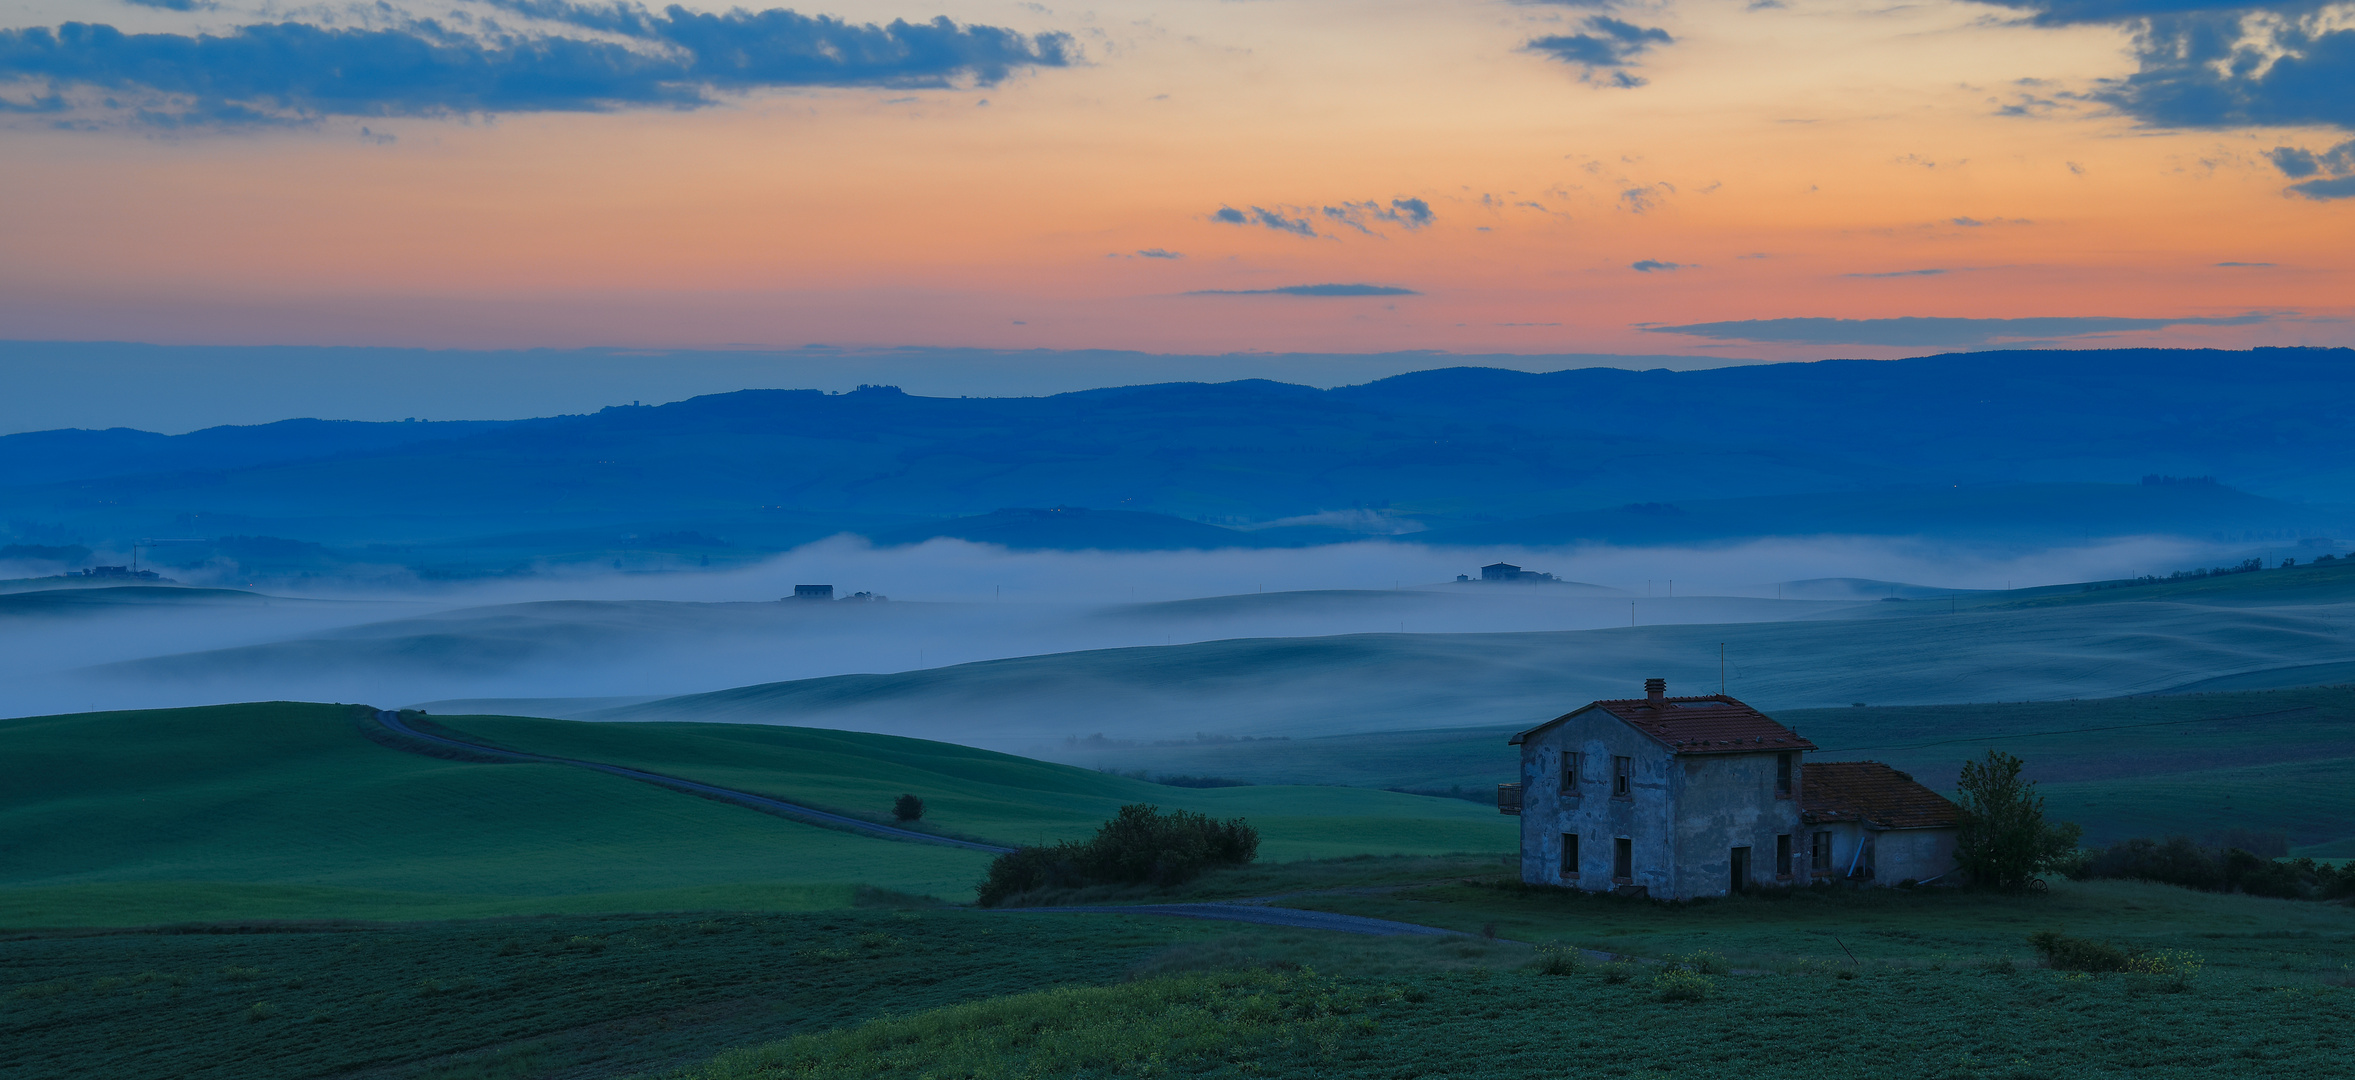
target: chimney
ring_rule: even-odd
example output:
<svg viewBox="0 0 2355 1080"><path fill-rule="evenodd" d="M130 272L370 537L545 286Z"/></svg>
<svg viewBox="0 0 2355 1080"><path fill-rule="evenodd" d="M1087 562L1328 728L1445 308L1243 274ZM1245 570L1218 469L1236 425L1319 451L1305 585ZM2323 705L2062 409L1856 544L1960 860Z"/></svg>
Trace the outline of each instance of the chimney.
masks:
<svg viewBox="0 0 2355 1080"><path fill-rule="evenodd" d="M1666 682L1663 678L1650 678L1645 681L1646 696L1649 705L1655 709L1664 707Z"/></svg>

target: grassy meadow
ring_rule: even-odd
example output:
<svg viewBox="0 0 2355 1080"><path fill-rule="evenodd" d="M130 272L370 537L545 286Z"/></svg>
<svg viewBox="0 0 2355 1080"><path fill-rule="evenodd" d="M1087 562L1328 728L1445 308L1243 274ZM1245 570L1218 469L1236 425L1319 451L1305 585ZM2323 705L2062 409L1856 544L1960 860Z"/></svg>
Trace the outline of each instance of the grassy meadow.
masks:
<svg viewBox="0 0 2355 1080"><path fill-rule="evenodd" d="M1261 858L1275 861L1367 854L1431 854L1511 850L1517 843L1517 827L1490 808L1363 787L1302 784L1208 789L1177 787L948 743L855 732L749 724L589 722L503 717L436 716L432 722L510 748L635 767L762 794L872 820L888 822L894 797L909 792L925 800L923 826L947 834L1012 845L1085 838L1123 804L1145 803L1249 820L1261 835Z"/></svg>
<svg viewBox="0 0 2355 1080"><path fill-rule="evenodd" d="M398 919L605 911L718 910L797 911L850 905L861 888L965 900L989 855L822 828L583 769L555 765L482 763L418 756L370 740L364 706L268 703L192 709L76 714L0 722L0 926L89 926L254 918ZM1180 789L921 740L776 728L435 718L520 748L633 764L885 819L893 796L909 790L926 798L933 828L1013 843L1081 836L1124 802L1153 802L1254 819L1267 834L1262 858L1278 861L1329 855L1506 850L1511 826L1463 802L1349 788Z"/></svg>

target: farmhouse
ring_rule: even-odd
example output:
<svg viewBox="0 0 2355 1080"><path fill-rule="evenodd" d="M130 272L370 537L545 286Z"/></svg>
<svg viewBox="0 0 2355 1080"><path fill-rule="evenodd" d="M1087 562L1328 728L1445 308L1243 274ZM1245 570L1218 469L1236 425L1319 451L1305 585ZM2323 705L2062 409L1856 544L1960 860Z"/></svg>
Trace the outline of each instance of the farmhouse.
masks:
<svg viewBox="0 0 2355 1080"><path fill-rule="evenodd" d="M1730 696L1667 697L1663 679L1649 679L1645 698L1597 701L1511 738L1521 749L1521 783L1500 786L1499 809L1521 817L1522 879L1526 882L1679 900L1754 889L1828 883L1879 885L1931 881L1952 873L1958 809L1950 801L1891 767L1877 762L1806 763L1803 756L1817 748L1794 731Z"/></svg>

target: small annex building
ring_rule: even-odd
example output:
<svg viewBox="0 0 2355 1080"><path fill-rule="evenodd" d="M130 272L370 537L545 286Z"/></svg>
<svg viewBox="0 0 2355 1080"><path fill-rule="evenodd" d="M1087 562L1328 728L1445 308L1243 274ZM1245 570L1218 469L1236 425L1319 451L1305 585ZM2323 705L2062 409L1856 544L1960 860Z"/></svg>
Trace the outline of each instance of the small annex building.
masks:
<svg viewBox="0 0 2355 1080"><path fill-rule="evenodd" d="M1953 873L1958 808L1908 775L1878 762L1806 762L1804 756L1817 748L1797 733L1731 696L1667 697L1662 679L1649 679L1644 698L1598 701L1512 737L1521 752L1521 783L1499 786L1499 809L1521 818L1521 874L1523 882L1673 899L1691 899L1753 889L1835 882L1869 886L1932 881Z"/></svg>

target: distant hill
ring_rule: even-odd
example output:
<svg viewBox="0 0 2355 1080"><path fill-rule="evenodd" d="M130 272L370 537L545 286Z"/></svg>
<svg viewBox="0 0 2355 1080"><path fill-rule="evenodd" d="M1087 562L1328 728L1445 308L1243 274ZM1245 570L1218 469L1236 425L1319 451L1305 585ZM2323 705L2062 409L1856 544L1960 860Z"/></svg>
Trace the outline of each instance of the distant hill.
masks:
<svg viewBox="0 0 2355 1080"><path fill-rule="evenodd" d="M1057 506L1050 508L1007 508L986 514L880 531L869 537L878 546L912 545L939 537L999 545L1010 549L1103 550L1180 550L1256 546L1251 533L1195 522L1163 514Z"/></svg>
<svg viewBox="0 0 2355 1080"><path fill-rule="evenodd" d="M2281 532L2335 517L2225 492L2128 493L2090 504L2054 488L2047 499L1992 495L1990 485L2125 484L2147 477L2214 477L2240 492L2311 503L2355 502L2355 351L2339 349L1985 352L1892 361L1830 361L1677 372L1595 369L1539 374L1476 368L1436 369L1328 391L1263 381L1121 387L1036 398L920 398L883 386L843 394L756 389L576 416L484 424L349 424L307 420L164 437L134 432L41 432L0 437L0 504L27 544L228 533L324 542L401 542L632 524L643 535L698 533L754 545L824 535L830 520L865 531L1009 507L1081 506L1164 515L1214 527L1356 510L1432 527L1434 541L1478 543L1584 535L1623 539L1974 526L1982 532L2047 535L2212 518L2203 532ZM1056 536L985 520L953 525L1048 545ZM1104 519L1105 536L1137 535Z"/></svg>

